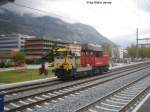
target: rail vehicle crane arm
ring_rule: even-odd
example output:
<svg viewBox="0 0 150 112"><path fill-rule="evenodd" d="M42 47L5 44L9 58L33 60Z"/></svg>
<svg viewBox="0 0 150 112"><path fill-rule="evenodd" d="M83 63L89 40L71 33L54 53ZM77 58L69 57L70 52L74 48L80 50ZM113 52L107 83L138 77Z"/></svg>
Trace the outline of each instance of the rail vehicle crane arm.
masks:
<svg viewBox="0 0 150 112"><path fill-rule="evenodd" d="M70 49L68 48L59 48L55 49L55 52L63 52L64 54L64 62L60 65L60 69L61 68L68 71L69 69L70 71L73 67L69 60L68 54L70 51Z"/></svg>

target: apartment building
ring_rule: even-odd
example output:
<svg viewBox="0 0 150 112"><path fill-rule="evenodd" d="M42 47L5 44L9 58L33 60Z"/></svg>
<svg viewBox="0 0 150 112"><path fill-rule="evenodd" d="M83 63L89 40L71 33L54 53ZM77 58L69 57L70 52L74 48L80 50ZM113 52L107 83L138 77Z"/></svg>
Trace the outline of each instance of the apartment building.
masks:
<svg viewBox="0 0 150 112"><path fill-rule="evenodd" d="M119 46L117 47L112 48L112 58L115 58L122 59L127 57L128 51L126 49L122 48Z"/></svg>
<svg viewBox="0 0 150 112"><path fill-rule="evenodd" d="M6 35L0 35L0 58L6 58L10 57L11 53L11 51L16 50L23 50L25 45L25 39L27 38L31 38L31 36L19 34L8 34Z"/></svg>
<svg viewBox="0 0 150 112"><path fill-rule="evenodd" d="M66 44L69 43L64 41L58 40L52 40L45 38L30 38L26 40L25 45L25 50L26 48L25 52L27 56L34 59L38 59L45 55L47 53L51 51L49 50L52 50L56 48L59 48L66 47Z"/></svg>

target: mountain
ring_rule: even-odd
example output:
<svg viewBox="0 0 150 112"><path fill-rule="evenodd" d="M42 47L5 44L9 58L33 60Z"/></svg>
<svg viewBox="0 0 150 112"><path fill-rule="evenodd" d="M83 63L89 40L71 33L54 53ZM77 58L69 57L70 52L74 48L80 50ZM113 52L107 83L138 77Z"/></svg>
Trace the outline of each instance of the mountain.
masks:
<svg viewBox="0 0 150 112"><path fill-rule="evenodd" d="M79 41L82 43L88 43L103 44L107 43L113 45L114 45L114 43L102 35L98 32L91 26L79 23L73 23L75 24L68 23L60 19L54 17L48 16L33 16L32 14L28 13L21 15L7 9L1 8L0 15L0 34L20 33L23 34L29 35L33 35L37 37L46 37L52 39L58 39L72 41Z"/></svg>

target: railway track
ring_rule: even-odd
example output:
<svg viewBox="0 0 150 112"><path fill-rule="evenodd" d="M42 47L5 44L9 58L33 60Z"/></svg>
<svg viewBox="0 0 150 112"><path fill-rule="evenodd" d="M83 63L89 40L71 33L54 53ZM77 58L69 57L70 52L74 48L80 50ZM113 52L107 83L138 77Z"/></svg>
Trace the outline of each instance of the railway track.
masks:
<svg viewBox="0 0 150 112"><path fill-rule="evenodd" d="M11 94L18 93L16 92L21 92L33 89L45 87L50 85L54 85L62 83L64 83L58 79L52 79L44 82L39 82L31 84L27 84L26 86L26 84L18 86L19 85L12 87L4 88L0 89L1 92L0 93L5 93L6 95Z"/></svg>
<svg viewBox="0 0 150 112"><path fill-rule="evenodd" d="M4 93L9 96L10 95L14 96L18 94L17 93L31 90L45 87L49 87L49 86L61 84L66 83L66 82L61 81L57 79L52 79L52 80L44 82L32 84L19 86L6 88L2 89L0 89L1 93ZM88 81L92 80L90 81L92 81L98 78L103 78L108 76L110 72L111 74L112 72L112 75L116 74L121 73L127 70L131 67L133 69L139 66L140 65L141 65L142 64L137 64L138 65L132 65L120 68L113 69L108 72L103 74L104 75L98 76L96 76L91 78L89 77ZM143 63L142 66L146 65L148 64L146 63L143 65ZM85 80L87 79L82 79Z"/></svg>
<svg viewBox="0 0 150 112"><path fill-rule="evenodd" d="M88 79L80 80L72 82L74 81L67 82L69 83L64 83L64 82L60 84L54 85L52 86L52 85L48 85L44 87L42 84L42 88L40 84L39 87L39 88L41 92L43 91L44 93L46 89L51 90L56 90L54 91L67 87L65 88L75 85L77 85L88 82L96 81L96 80L108 77L119 74L120 73L122 73L128 71L133 70L137 68L139 68L139 66L135 66L129 69L128 67L128 69L124 69L119 71L115 71L113 72L107 73L103 75L92 77ZM28 86L25 93L23 88L23 91L22 88L18 90L14 89L16 90L11 90L6 92L5 90L5 95L6 93L5 97L6 95L5 99L6 101L18 98L19 94L20 94L22 98L23 94L33 93L36 92L38 87L33 88L32 86L29 90L28 88ZM142 67L146 66L144 65L140 66ZM52 87L53 88L51 89L47 89L50 88L51 88ZM30 89L32 88L33 90ZM48 87L50 86L51 86L51 87ZM30 90L32 91L29 91ZM36 91L33 91L34 90Z"/></svg>
<svg viewBox="0 0 150 112"><path fill-rule="evenodd" d="M150 85L149 81L150 77L150 74L147 74L147 75L132 82L107 95L101 98L100 98L93 102L75 111L76 112L128 112L126 111L131 112L134 108L143 98L144 97L150 92Z"/></svg>
<svg viewBox="0 0 150 112"><path fill-rule="evenodd" d="M32 108L36 107L42 107L39 105L47 105L49 101L56 102L58 101L56 100L63 100L62 97L67 96L73 94L79 94L79 92L92 87L115 79L120 78L124 76L128 75L137 71L139 71L149 67L148 65L143 65L143 66L135 68L130 71L128 71L123 74L117 75L112 77L108 76L110 77L101 78L101 80L98 79L94 81L88 81L80 83L81 84L74 83L71 85L58 88L50 90L46 90L43 92L41 92L29 95L24 96L17 98L6 100L5 101L5 110L6 112L23 111L32 111Z"/></svg>

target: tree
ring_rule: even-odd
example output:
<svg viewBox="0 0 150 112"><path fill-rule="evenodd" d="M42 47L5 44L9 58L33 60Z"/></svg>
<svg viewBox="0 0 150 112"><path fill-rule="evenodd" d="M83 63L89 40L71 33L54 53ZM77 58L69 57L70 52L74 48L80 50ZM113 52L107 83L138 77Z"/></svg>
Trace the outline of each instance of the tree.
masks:
<svg viewBox="0 0 150 112"><path fill-rule="evenodd" d="M132 58L136 58L136 49L137 49L135 45L130 45L132 46L127 47L128 53L128 55Z"/></svg>
<svg viewBox="0 0 150 112"><path fill-rule="evenodd" d="M24 63L25 61L25 54L24 53L20 51L16 51L16 53L13 57L13 58L15 62Z"/></svg>
<svg viewBox="0 0 150 112"><path fill-rule="evenodd" d="M150 58L150 48L149 48L145 46L139 46L138 51L138 57L141 58ZM127 48L129 56L132 58L136 58L137 53L137 49L136 45L132 45Z"/></svg>

